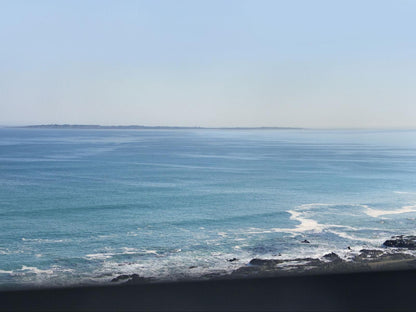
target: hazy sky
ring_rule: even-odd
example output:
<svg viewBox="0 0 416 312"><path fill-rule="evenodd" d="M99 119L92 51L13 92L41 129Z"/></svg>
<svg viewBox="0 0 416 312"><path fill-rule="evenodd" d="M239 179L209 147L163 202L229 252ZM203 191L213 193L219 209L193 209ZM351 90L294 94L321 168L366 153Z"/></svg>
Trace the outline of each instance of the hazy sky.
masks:
<svg viewBox="0 0 416 312"><path fill-rule="evenodd" d="M163 125L182 126L288 126L323 127L416 127L416 1L288 1L196 1L33 1L0 1L0 125L13 125L54 123Z"/></svg>

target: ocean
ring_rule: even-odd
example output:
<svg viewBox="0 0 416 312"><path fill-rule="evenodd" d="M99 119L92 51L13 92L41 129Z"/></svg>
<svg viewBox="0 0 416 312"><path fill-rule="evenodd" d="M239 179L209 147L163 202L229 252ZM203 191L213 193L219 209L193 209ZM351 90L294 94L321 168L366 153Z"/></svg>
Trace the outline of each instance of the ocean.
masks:
<svg viewBox="0 0 416 312"><path fill-rule="evenodd" d="M117 130L0 128L0 288L17 287L85 285L107 283L120 274L134 274L159 280L198 279L214 274L226 274L248 263L253 258L276 259L290 259L302 257L319 257L333 251L346 260L363 248L382 248L382 242L394 235L415 234L416 220L416 130L322 130L296 129L274 130L165 129Z"/></svg>

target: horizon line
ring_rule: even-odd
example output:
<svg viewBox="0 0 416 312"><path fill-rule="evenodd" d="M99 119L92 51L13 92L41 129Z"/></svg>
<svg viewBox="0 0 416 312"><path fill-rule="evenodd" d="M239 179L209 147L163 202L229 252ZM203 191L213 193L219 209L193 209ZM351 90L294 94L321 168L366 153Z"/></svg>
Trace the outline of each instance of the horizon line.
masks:
<svg viewBox="0 0 416 312"><path fill-rule="evenodd" d="M302 130L416 130L416 127L304 127L292 126L294 127L286 126L240 126L228 127L220 126L216 127L194 126L169 126L165 125L161 126L131 125L111 125L89 124L68 124L43 124L21 125L0 125L3 128L16 128L49 129L115 129L125 130L132 129L172 129L170 130L179 129L187 129L216 130L214 129L223 130L263 130Z"/></svg>

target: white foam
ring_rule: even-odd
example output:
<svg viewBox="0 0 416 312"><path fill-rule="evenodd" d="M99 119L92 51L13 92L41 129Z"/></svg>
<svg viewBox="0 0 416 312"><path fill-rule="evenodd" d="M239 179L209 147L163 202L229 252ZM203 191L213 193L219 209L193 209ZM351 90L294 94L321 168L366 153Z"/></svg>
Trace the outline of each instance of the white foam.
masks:
<svg viewBox="0 0 416 312"><path fill-rule="evenodd" d="M247 233L254 234L271 233L278 232L289 233L296 234L294 233L310 232L319 233L323 231L327 226L320 224L316 221L312 219L303 217L304 213L299 211L289 210L288 213L291 214L290 219L300 222L300 224L296 225L295 228L273 228L269 230L257 229L253 228Z"/></svg>
<svg viewBox="0 0 416 312"><path fill-rule="evenodd" d="M404 206L398 209L394 210L380 210L367 207L366 208L364 211L365 215L366 213L367 215L375 218L386 215L401 214L405 213L416 212L416 205L410 205L408 206Z"/></svg>
<svg viewBox="0 0 416 312"><path fill-rule="evenodd" d="M60 243L65 241L61 239L40 239L42 238L37 239L25 238L24 237L20 240L29 242L46 243Z"/></svg>
<svg viewBox="0 0 416 312"><path fill-rule="evenodd" d="M23 265L21 269L23 271L29 271L29 273L42 274L53 274L54 272L54 271L50 269L48 270L43 270L36 267L32 267L26 266Z"/></svg>
<svg viewBox="0 0 416 312"><path fill-rule="evenodd" d="M153 254L158 255L157 251L155 250L143 250L143 253L148 254ZM180 250L182 249L178 249L174 251L179 252L182 251Z"/></svg>
<svg viewBox="0 0 416 312"><path fill-rule="evenodd" d="M359 241L366 242L377 245L381 244L385 239L367 238L362 238L351 235L347 233L333 230L326 231L334 234L340 237L355 241Z"/></svg>
<svg viewBox="0 0 416 312"><path fill-rule="evenodd" d="M156 250L152 250L142 249L140 250L135 248L125 247L121 247L122 251L120 252L115 252L111 249L107 252L89 254L85 255L84 259L91 260L104 260L120 255L136 255L151 254L159 256L158 252Z"/></svg>
<svg viewBox="0 0 416 312"><path fill-rule="evenodd" d="M3 270L0 269L0 274L13 274L14 272L13 271Z"/></svg>
<svg viewBox="0 0 416 312"><path fill-rule="evenodd" d="M95 254L89 254L85 256L88 260L102 260L110 258L114 256L116 254L112 253L97 253Z"/></svg>
<svg viewBox="0 0 416 312"><path fill-rule="evenodd" d="M94 274L96 276L100 276L105 280L110 280L116 276L123 274L129 274L136 273L144 277L156 278L160 280L168 280L185 278L198 279L207 274L215 273L224 274L229 273L241 266L246 264L254 257L251 253L238 248L233 248L227 252L212 251L208 253L197 251L185 251L178 253L172 253L168 256L159 258L155 261L149 258L138 259L124 262L114 261L104 261ZM226 261L235 258L239 260L231 261ZM237 246L242 248L242 245Z"/></svg>
<svg viewBox="0 0 416 312"><path fill-rule="evenodd" d="M122 247L123 253L124 254L134 254L138 252L138 250L134 248L128 247Z"/></svg>
<svg viewBox="0 0 416 312"><path fill-rule="evenodd" d="M303 213L298 211L288 210L290 211L286 211L291 214L290 220L295 220L301 223L300 224L296 226L297 227L291 231L296 232L302 232L311 231L317 233L322 232L322 231L325 227L326 226L320 224L316 221L312 219L308 219L304 217L303 218Z"/></svg>

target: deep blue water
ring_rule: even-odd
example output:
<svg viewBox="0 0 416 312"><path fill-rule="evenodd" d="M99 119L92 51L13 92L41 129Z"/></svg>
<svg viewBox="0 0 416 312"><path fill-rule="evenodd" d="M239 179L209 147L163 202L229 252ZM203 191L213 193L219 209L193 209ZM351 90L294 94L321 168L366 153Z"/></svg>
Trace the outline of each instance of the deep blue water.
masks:
<svg viewBox="0 0 416 312"><path fill-rule="evenodd" d="M0 133L0 287L34 285L63 285L109 281L119 274L132 273L164 279L191 278L207 273L230 271L248 263L253 257L274 258L288 258L306 256L321 256L332 250L347 258L364 247L380 247L381 243L392 235L414 233L416 222L416 131L334 130L97 130L20 129L3 128ZM232 262L226 260L234 257L240 260ZM301 244L307 238L312 244Z"/></svg>

